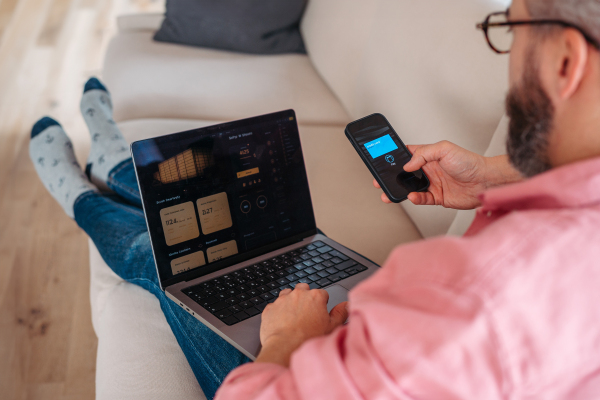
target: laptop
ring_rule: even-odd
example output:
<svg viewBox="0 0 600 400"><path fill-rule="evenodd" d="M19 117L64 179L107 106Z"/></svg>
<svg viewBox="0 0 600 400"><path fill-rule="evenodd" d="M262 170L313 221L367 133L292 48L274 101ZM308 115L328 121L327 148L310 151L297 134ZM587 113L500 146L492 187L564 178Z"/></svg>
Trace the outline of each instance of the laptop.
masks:
<svg viewBox="0 0 600 400"><path fill-rule="evenodd" d="M296 117L293 109L274 113L134 142L131 150L160 285L170 299L250 358L255 359L261 348L259 337L261 314L267 304L274 302L281 290L295 287L299 282L307 283L311 289L323 289L329 292L328 310L346 299L348 291L377 270L377 265L317 231ZM327 149L323 149L323 157L327 156Z"/></svg>

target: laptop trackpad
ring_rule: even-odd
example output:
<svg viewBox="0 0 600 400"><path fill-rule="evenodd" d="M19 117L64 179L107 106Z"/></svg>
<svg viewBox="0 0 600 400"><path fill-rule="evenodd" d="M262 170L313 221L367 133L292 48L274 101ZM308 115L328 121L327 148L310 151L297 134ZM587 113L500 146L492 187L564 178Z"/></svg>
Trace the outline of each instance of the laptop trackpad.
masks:
<svg viewBox="0 0 600 400"><path fill-rule="evenodd" d="M327 309L329 313L336 305L340 303L348 300L348 290L338 285L334 285L325 289L329 294L329 299L327 305Z"/></svg>

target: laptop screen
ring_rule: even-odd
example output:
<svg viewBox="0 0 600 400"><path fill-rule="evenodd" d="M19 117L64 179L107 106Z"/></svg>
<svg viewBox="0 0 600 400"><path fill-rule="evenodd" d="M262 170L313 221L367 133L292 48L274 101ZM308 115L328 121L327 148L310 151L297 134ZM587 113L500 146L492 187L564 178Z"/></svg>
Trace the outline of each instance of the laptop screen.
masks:
<svg viewBox="0 0 600 400"><path fill-rule="evenodd" d="M261 254L258 249L268 250L268 246L316 229L314 217L295 115L291 110L276 113L135 142L131 147L160 280L164 282L192 270L201 275Z"/></svg>

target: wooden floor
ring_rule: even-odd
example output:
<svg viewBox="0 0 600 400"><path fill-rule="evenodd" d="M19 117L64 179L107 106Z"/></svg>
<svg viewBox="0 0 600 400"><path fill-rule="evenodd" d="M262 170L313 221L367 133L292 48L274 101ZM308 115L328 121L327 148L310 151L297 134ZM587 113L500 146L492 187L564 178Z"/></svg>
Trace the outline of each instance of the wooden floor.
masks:
<svg viewBox="0 0 600 400"><path fill-rule="evenodd" d="M90 316L88 252L86 237L51 198L38 180L28 156L28 140L32 124L42 115L49 115L59 120L73 140L78 158L82 164L87 157L89 138L78 105L84 81L91 75L101 76L102 59L109 40L115 31L115 15L144 11L163 11L164 3L157 0L0 0L0 399L90 399L94 397L96 340Z"/></svg>

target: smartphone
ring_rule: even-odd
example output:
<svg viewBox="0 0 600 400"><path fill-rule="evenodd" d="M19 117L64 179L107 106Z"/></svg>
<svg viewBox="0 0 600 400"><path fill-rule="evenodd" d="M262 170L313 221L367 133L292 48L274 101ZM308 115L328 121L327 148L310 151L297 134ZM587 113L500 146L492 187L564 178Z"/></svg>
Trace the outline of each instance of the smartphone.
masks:
<svg viewBox="0 0 600 400"><path fill-rule="evenodd" d="M382 114L377 113L349 123L344 132L389 199L393 202L398 203L406 200L409 193L425 191L429 188L429 181L424 172L420 169L414 172L407 172L402 168L413 157L387 120Z"/></svg>

